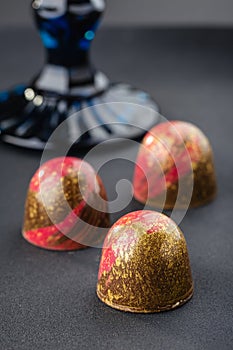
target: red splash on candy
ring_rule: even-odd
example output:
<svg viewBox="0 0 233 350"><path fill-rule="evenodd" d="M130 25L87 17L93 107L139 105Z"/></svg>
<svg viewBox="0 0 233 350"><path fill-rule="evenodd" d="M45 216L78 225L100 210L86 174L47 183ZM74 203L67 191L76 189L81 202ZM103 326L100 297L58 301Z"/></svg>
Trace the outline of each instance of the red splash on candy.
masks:
<svg viewBox="0 0 233 350"><path fill-rule="evenodd" d="M30 183L25 208L25 215L23 231L24 238L32 244L44 248L52 250L71 250L80 249L86 247L85 242L90 242L94 245L101 240L100 232L96 229L109 227L109 216L107 212L107 201L106 193L101 180L95 173L94 169L86 162L74 157L54 158L47 162L40 167L33 177Z"/></svg>

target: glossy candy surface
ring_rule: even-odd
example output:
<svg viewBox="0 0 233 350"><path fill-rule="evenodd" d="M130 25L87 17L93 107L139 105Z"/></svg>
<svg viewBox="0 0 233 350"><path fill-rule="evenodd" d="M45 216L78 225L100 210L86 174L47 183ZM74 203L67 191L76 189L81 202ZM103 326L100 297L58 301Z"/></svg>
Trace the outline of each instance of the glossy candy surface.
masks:
<svg viewBox="0 0 233 350"><path fill-rule="evenodd" d="M64 158L56 158L47 162L40 167L33 177L30 183L26 201L23 234L24 238L31 243L42 248L53 250L74 250L83 248L87 245L93 246L98 245L102 238L98 228L100 227L104 228L109 227L109 218L107 211L106 193L101 180L95 173L92 167L87 163L77 158L69 157Z"/></svg>
<svg viewBox="0 0 233 350"><path fill-rule="evenodd" d="M165 215L152 211L137 211L126 215L116 222L109 232L105 240L100 264L97 289L97 295L102 301L111 307L125 311L143 313L158 312L172 309L181 305L191 298L193 291L193 285L189 260L185 239L181 231L173 221Z"/></svg>
<svg viewBox="0 0 233 350"><path fill-rule="evenodd" d="M206 204L214 198L216 194L216 181L212 150L209 141L199 128L190 123L178 121L172 121L159 124L149 131L143 140L140 148L136 164L133 184L134 188L134 197L139 201L156 208L173 209L176 204L176 209L185 209L189 207L195 207Z"/></svg>

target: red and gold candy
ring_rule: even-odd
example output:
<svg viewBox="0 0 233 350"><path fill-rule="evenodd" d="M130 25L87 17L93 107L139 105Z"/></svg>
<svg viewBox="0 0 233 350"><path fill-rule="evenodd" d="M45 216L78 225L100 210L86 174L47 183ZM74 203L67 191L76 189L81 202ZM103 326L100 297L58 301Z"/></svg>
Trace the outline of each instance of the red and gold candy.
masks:
<svg viewBox="0 0 233 350"><path fill-rule="evenodd" d="M42 165L33 177L30 183L25 206L25 213L23 229L23 235L25 239L34 245L47 249L63 251L68 250L75 250L84 248L88 245L94 246L100 244L102 239L99 228L105 228L109 227L109 217L107 211L106 193L101 180L95 173L92 167L87 163L77 158L69 157L63 158L56 158L49 161Z"/></svg>
<svg viewBox="0 0 233 350"><path fill-rule="evenodd" d="M189 258L185 239L181 231L173 221L165 215L152 211L137 211L126 215L117 221L110 230L105 240L99 270L97 289L97 294L101 301L114 308L125 311L141 313L145 313L158 312L173 309L183 304L191 298L193 293L193 286Z"/></svg>
<svg viewBox="0 0 233 350"><path fill-rule="evenodd" d="M135 171L133 184L134 188L134 196L138 201L156 208L169 209L173 209L176 204L176 209L185 209L189 207L196 207L207 203L214 199L216 192L216 181L212 150L209 141L199 128L190 123L178 121L172 121L159 124L149 131L144 138L139 151Z"/></svg>
<svg viewBox="0 0 233 350"><path fill-rule="evenodd" d="M109 231L105 239L98 275L97 294L100 300L109 306L120 310L138 313L150 313L170 310L182 305L193 296L193 284L187 245L183 234L177 225L168 217L155 211L144 210L127 214L116 222ZM53 159L42 165L32 178L27 195L23 233L25 239L36 246L52 250L77 250L89 245L98 246L102 243L103 236L98 229L102 227L104 234L109 226L109 216L107 212L107 197L103 183L89 164L77 158L66 157ZM133 182L135 199L143 203L155 207L166 209L194 207L205 204L212 200L216 194L216 182L212 150L209 142L205 135L193 124L177 121L158 124L144 138L139 151Z"/></svg>

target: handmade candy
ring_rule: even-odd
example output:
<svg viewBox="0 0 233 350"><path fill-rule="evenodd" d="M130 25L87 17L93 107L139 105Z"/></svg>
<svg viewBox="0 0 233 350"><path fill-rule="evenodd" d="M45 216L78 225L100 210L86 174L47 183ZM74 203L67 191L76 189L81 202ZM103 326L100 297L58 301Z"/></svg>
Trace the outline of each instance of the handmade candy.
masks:
<svg viewBox="0 0 233 350"><path fill-rule="evenodd" d="M185 239L181 231L173 221L165 215L152 211L137 211L126 215L116 222L109 232L105 239L99 271L97 289L97 295L102 301L111 307L125 311L143 313L158 312L173 309L183 304L191 298L193 293L193 286L189 258Z"/></svg>
<svg viewBox="0 0 233 350"><path fill-rule="evenodd" d="M134 197L139 201L152 207L166 209L173 209L176 204L176 209L185 209L189 207L195 207L206 204L214 198L216 194L216 182L212 150L208 140L201 130L192 124L179 121L160 123L149 131L144 138L140 148L136 164L133 183L134 191Z"/></svg>
<svg viewBox="0 0 233 350"><path fill-rule="evenodd" d="M51 250L74 250L82 248L88 245L95 246L101 243L102 235L100 228L104 228L109 227L109 217L107 211L106 193L101 180L95 173L92 167L87 163L77 158L69 157L64 158L55 158L43 164L35 174L31 180L26 200L23 233L24 238L34 245Z"/></svg>

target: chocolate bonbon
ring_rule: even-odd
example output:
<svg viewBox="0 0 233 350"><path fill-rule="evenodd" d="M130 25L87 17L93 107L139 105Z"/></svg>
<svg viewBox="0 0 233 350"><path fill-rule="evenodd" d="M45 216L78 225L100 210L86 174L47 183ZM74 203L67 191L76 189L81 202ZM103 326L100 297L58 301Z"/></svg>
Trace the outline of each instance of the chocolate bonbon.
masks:
<svg viewBox="0 0 233 350"><path fill-rule="evenodd" d="M127 214L116 222L110 230L105 240L99 271L97 289L97 294L100 300L112 307L120 310L138 313L147 313L164 311L173 309L183 304L191 298L193 293L193 284L188 253L185 239L181 231L175 223L171 219L164 215L154 211L138 211Z"/></svg>
<svg viewBox="0 0 233 350"><path fill-rule="evenodd" d="M95 173L94 169L87 163L78 158L70 157L55 158L43 164L34 175L29 186L25 207L25 213L23 229L23 237L32 244L46 249L63 251L68 250L74 250L84 248L88 245L95 246L99 244L102 239L99 228L105 228L109 227L109 216L107 212L106 192L101 180Z"/></svg>
<svg viewBox="0 0 233 350"><path fill-rule="evenodd" d="M133 183L134 191L134 196L138 201L156 208L173 209L176 204L176 209L185 209L189 207L196 207L207 203L214 199L216 192L216 179L211 146L207 138L200 129L190 123L179 121L172 121L159 124L149 131L142 142L137 159Z"/></svg>

